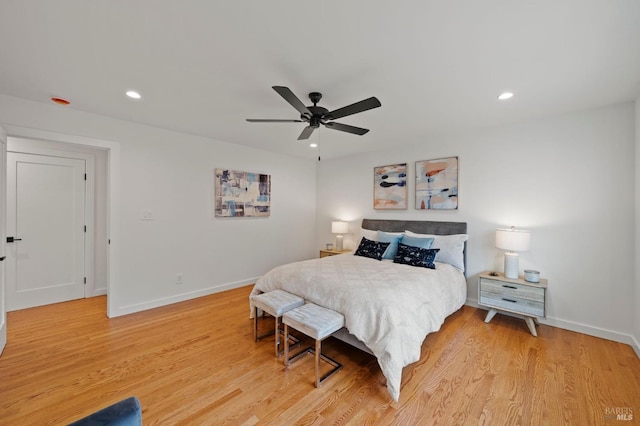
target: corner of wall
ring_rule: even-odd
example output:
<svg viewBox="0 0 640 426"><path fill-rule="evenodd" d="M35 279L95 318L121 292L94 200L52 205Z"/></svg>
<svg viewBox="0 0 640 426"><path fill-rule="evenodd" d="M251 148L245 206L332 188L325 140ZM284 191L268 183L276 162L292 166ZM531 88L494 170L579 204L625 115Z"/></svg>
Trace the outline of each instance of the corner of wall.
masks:
<svg viewBox="0 0 640 426"><path fill-rule="evenodd" d="M635 101L635 195L635 259L634 290L633 298L634 302L633 309L633 320L632 335L634 342L633 346L636 353L640 358L640 95Z"/></svg>

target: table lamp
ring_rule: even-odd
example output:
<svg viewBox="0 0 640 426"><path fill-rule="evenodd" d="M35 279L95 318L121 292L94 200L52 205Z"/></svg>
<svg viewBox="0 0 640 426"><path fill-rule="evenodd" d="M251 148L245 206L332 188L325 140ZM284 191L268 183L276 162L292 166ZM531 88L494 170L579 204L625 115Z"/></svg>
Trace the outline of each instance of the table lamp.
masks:
<svg viewBox="0 0 640 426"><path fill-rule="evenodd" d="M517 230L513 227L509 229L496 229L496 247L506 251L505 256L504 273L506 278L514 279L518 279L519 263L519 255L515 252L528 251L530 246L530 235L529 231Z"/></svg>
<svg viewBox="0 0 640 426"><path fill-rule="evenodd" d="M337 234L336 239L336 251L343 251L343 234L348 233L348 223L343 221L333 221L332 224L332 233Z"/></svg>

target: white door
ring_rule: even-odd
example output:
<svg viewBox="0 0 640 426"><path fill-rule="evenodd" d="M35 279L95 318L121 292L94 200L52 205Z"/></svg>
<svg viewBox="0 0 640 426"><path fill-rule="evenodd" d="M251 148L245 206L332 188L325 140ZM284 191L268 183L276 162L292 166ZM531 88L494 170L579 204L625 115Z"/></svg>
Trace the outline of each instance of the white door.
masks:
<svg viewBox="0 0 640 426"><path fill-rule="evenodd" d="M6 167L6 147L7 137L5 132L0 126L0 355L6 344L7 334L5 296L4 288L5 268L5 246L4 242L5 238L5 203L6 175L5 171Z"/></svg>
<svg viewBox="0 0 640 426"><path fill-rule="evenodd" d="M7 196L6 293L6 308L10 311L75 299L84 298L85 264L85 160L9 152L7 156Z"/></svg>

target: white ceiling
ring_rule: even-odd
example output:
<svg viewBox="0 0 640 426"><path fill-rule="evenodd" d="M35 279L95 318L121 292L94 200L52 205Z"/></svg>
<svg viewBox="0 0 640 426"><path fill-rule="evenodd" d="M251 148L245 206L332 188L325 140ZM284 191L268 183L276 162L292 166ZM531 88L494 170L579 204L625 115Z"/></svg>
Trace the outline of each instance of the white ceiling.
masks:
<svg viewBox="0 0 640 426"><path fill-rule="evenodd" d="M365 137L322 128L319 135L323 159L405 144L415 144L442 134L507 123L633 100L640 95L640 0L504 0L326 1L282 0L259 1L163 0L1 0L0 5L0 93L48 103L53 95L71 100L70 108L312 159L318 153L296 139L306 124L246 123L245 118L298 118L299 114L270 87L274 85L288 86L308 106L308 92L319 91L324 95L320 105L332 110L375 95L383 107L335 121L371 129ZM516 93L511 101L498 102L495 97L506 89ZM123 92L136 88L144 97L139 101L129 100Z"/></svg>

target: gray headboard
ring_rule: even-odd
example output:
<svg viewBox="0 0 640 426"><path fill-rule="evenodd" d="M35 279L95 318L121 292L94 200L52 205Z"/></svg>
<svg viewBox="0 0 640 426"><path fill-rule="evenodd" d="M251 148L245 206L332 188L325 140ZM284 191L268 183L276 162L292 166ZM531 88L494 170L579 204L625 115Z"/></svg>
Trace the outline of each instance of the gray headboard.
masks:
<svg viewBox="0 0 640 426"><path fill-rule="evenodd" d="M362 228L372 230L379 230L387 232L401 232L407 230L417 233L426 234L442 235L467 234L467 222L449 222L427 221L403 220L391 220L369 219L364 218L362 222Z"/></svg>
<svg viewBox="0 0 640 426"><path fill-rule="evenodd" d="M362 222L362 228L372 230L379 230L387 232L401 232L408 230L416 233L427 234L442 235L467 234L467 222L449 222L427 221L403 220L365 219ZM466 243L465 241L464 252L464 263L466 272Z"/></svg>

